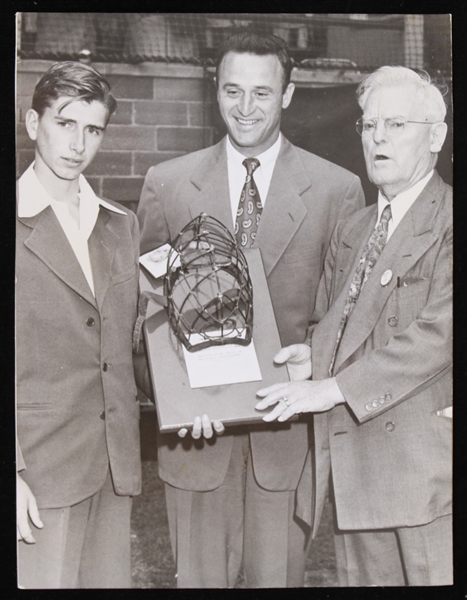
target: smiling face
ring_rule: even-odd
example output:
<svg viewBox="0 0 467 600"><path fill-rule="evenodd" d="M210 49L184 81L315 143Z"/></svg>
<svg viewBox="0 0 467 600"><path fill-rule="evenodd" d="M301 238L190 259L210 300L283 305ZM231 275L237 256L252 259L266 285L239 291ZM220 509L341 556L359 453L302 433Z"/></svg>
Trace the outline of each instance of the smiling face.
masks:
<svg viewBox="0 0 467 600"><path fill-rule="evenodd" d="M72 181L77 180L79 176L93 160L103 140L109 110L101 102L95 101L89 103L78 100L72 101L60 110L64 103L71 100L67 97L60 97L52 103L51 107L46 107L41 117L35 110L29 110L26 116L26 126L30 138L35 141L35 171L40 181L48 188L47 182L53 186L59 181Z"/></svg>
<svg viewBox="0 0 467 600"><path fill-rule="evenodd" d="M257 156L272 146L279 136L282 109L289 105L294 91L294 84L289 84L283 93L282 68L276 55L259 55L248 53L227 52L219 68L217 87L220 112L228 130L230 140L235 148L245 156Z"/></svg>
<svg viewBox="0 0 467 600"><path fill-rule="evenodd" d="M445 138L447 129L445 123L429 124L406 123L402 132L394 134L384 128L384 119L398 117L410 121L428 121L425 108L413 86L394 86L388 87L376 88L370 93L365 104L363 117L365 120L378 119L375 131L362 136L363 149L369 179L381 190L388 200L413 186L433 169L437 160L437 153L440 151Z"/></svg>

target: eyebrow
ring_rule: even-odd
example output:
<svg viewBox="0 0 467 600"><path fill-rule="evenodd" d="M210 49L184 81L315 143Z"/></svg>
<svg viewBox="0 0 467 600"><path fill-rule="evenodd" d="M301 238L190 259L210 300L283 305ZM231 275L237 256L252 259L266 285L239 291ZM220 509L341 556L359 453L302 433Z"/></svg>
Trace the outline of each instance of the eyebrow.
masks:
<svg viewBox="0 0 467 600"><path fill-rule="evenodd" d="M55 119L66 123L70 123L77 124L76 120L60 116L60 114L59 114L55 116ZM91 127L97 130L101 131L105 131L105 127L104 127L90 123L85 126L87 127Z"/></svg>
<svg viewBox="0 0 467 600"><path fill-rule="evenodd" d="M253 87L256 90L262 89L260 90L266 90L271 92L275 91L270 86L266 85L258 85ZM226 82L222 87L224 89L228 87L234 87L238 88L243 87L239 84L235 83L230 83Z"/></svg>

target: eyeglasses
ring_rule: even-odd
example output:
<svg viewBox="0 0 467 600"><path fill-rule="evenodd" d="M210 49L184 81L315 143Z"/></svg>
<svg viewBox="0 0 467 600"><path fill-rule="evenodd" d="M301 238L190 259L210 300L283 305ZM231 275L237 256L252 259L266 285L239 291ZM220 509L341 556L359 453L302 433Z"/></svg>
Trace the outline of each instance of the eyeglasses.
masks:
<svg viewBox="0 0 467 600"><path fill-rule="evenodd" d="M425 124L436 124L433 122L424 122L405 120L404 118L389 118L383 119L385 130L392 136L401 134L404 130L406 123ZM373 134L376 129L378 119L367 119L359 118L356 123L356 130L360 136L367 136L365 135Z"/></svg>

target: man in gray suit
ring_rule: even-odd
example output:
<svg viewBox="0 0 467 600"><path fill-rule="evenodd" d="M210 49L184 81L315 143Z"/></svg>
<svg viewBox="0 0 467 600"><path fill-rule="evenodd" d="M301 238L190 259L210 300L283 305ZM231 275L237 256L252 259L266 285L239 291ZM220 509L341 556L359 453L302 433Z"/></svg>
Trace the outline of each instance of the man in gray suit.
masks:
<svg viewBox="0 0 467 600"><path fill-rule="evenodd" d="M311 345L297 345L283 349L276 357L277 363L287 361L297 378L312 375L314 380L274 386L258 392L265 397L256 408L278 404L265 420L286 420L293 414L313 412L315 429L314 487L309 464L300 481L298 513L317 531L330 475L332 496L339 529L335 537L339 580L341 586L451 585L452 581L452 500L451 496L452 354L452 192L434 169L446 135L446 108L440 91L426 78L405 67L383 67L363 80L357 94L364 116L356 122L361 136L369 179L379 187L378 204L357 213L337 225L329 249L310 330Z"/></svg>
<svg viewBox="0 0 467 600"><path fill-rule="evenodd" d="M98 198L81 173L92 162L102 142L106 126L116 104L106 80L92 68L79 63L68 62L55 64L39 81L34 92L31 109L26 113L26 129L35 144L35 160L18 181L16 268L17 281L16 312L17 435L18 441L17 472L18 585L22 588L131 588L130 533L131 496L141 493L141 473L139 437L139 412L133 368L132 337L137 308L139 237L136 216L115 203Z"/></svg>
<svg viewBox="0 0 467 600"><path fill-rule="evenodd" d="M218 219L234 233L238 229L239 243L260 248L281 339L284 344L304 341L328 244L335 224L364 204L363 194L358 177L331 163L292 145L280 132L281 113L291 102L294 90L290 77L292 66L285 43L278 37L239 33L230 38L219 54L216 78L219 108L229 134L215 146L161 164L150 169L146 178L138 210L142 236L143 253L175 238L189 221L204 212ZM170 531L180 587L234 587L242 559L247 587L303 586L308 527L294 516L295 494L308 449L307 422L271 426L231 427L221 438L224 428L221 422L211 423L208 415L194 416L193 433L181 439L175 435L158 435L159 473L165 484ZM243 191L245 182L249 185L246 200ZM248 170L253 163L254 173Z"/></svg>

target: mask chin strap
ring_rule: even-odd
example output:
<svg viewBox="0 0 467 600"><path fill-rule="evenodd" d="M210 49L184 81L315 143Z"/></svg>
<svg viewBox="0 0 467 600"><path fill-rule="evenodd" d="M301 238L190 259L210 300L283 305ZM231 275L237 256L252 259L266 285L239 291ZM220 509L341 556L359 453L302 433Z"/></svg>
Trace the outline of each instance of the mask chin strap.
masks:
<svg viewBox="0 0 467 600"><path fill-rule="evenodd" d="M167 309L168 304L166 296L149 291L145 291L140 294L138 305L138 316L134 328L132 345L133 353L138 353L140 343L142 326L145 320L149 301L151 300Z"/></svg>

